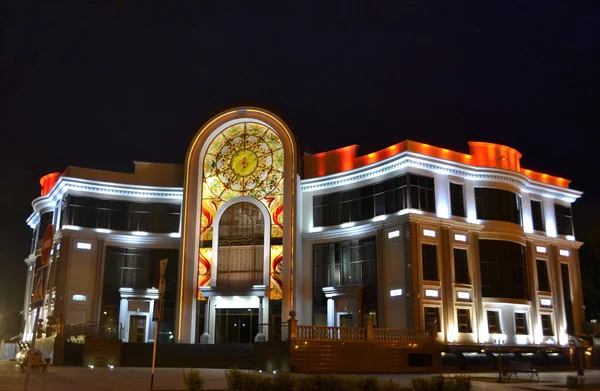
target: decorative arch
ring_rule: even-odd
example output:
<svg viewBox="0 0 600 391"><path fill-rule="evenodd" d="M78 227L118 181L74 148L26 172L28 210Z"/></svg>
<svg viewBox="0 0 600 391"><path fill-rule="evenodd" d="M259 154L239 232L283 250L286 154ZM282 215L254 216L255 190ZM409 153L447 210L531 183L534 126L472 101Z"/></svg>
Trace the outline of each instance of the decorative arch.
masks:
<svg viewBox="0 0 600 391"><path fill-rule="evenodd" d="M283 191L281 202L285 215L281 227L283 251L278 262L284 264L282 279L282 315L294 310L294 280L293 275L295 254L296 218L296 207L297 167L298 155L295 137L289 127L277 116L263 109L251 107L241 107L224 112L214 117L201 127L192 140L187 155L185 165L182 227L181 254L179 269L179 301L176 308L178 330L177 334L179 342L192 342L195 328L195 316L196 296L198 289L198 259L202 230L202 204L204 200L204 161L211 144L224 130L243 123L255 123L268 128L278 137L282 145L284 156L282 181ZM224 206L219 204L214 212L218 212ZM252 198L257 198L247 194L238 194ZM271 213L267 221L274 221Z"/></svg>

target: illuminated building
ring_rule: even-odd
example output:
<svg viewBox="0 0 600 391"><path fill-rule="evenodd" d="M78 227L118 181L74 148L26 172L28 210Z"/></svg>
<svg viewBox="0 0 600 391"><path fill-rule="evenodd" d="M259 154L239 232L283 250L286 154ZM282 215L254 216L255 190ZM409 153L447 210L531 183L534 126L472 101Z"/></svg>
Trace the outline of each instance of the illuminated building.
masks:
<svg viewBox="0 0 600 391"><path fill-rule="evenodd" d="M48 224L56 224L55 241L44 317L61 312L67 324L94 322L121 328L124 341L149 342L153 337L152 308L157 295L156 263L168 257L165 312L158 339L184 343L252 342L279 339L286 331L285 323L292 311L300 325L364 327L368 318L376 328L437 329L437 340L444 344L473 345L492 343L493 334L504 334L507 345L563 345L580 330L584 317L578 251L572 224L571 205L583 193L570 189L568 180L521 168L519 152L507 146L471 141L468 155L408 140L369 155L357 156L357 145L300 157L295 136L281 119L261 109L243 108L223 113L207 122L193 138L183 166L136 162L133 174L68 167L62 174L51 174L42 179L42 196L33 201L34 212L27 221L39 240ZM28 293L39 248L34 239L29 264ZM31 334L31 312L29 316L24 335Z"/></svg>

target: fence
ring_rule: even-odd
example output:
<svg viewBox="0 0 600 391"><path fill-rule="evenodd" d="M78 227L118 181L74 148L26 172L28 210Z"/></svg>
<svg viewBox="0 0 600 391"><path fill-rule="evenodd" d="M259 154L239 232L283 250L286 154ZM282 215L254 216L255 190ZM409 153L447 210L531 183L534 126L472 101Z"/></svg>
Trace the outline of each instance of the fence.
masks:
<svg viewBox="0 0 600 391"><path fill-rule="evenodd" d="M356 327L341 327L319 326L299 326L294 318L290 322L290 326L288 334L290 339L309 340L340 341L361 341L413 343L418 342L423 343L436 341L432 337L433 334L426 330L395 329L393 328L374 328L372 323L369 318L366 328Z"/></svg>

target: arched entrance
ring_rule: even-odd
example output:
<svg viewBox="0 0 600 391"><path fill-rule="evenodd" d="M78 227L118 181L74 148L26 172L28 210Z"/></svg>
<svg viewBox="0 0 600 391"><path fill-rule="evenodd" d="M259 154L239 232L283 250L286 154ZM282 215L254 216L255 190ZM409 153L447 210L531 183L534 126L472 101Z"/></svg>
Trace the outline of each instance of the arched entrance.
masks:
<svg viewBox="0 0 600 391"><path fill-rule="evenodd" d="M209 122L193 140L186 162L182 242L181 291L178 307L178 341L207 343L238 342L245 340L265 340L267 333L278 334L275 328L282 329L281 318L286 319L289 311L294 309L293 271L295 251L295 189L297 184L296 151L295 139L287 127L273 115L258 109L248 108L224 113ZM231 336L231 327L239 327L239 323L252 325L252 331ZM242 309L251 317L249 324L240 318ZM259 330L255 330L253 317L257 317ZM269 330L269 323L278 324ZM222 330L223 324L227 324L226 331Z"/></svg>

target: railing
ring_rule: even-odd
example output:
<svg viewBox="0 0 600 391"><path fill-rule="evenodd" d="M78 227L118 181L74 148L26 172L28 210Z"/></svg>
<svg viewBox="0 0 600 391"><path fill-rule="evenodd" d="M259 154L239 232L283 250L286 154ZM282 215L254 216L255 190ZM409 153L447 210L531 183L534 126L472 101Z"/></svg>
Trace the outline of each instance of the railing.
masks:
<svg viewBox="0 0 600 391"><path fill-rule="evenodd" d="M121 339L122 324L118 323L109 323L87 322L73 324L65 326L65 336L67 339L72 338L82 338L99 339L110 340Z"/></svg>
<svg viewBox="0 0 600 391"><path fill-rule="evenodd" d="M263 323L258 324L258 333L264 335L268 341L288 341L288 326L287 322L282 322L278 324L269 323L271 324Z"/></svg>
<svg viewBox="0 0 600 391"><path fill-rule="evenodd" d="M309 326L297 326L297 339L312 340L338 340L355 341L366 340L366 328L346 327Z"/></svg>
<svg viewBox="0 0 600 391"><path fill-rule="evenodd" d="M391 328L373 328L373 339L376 341L399 342L426 342L430 341L430 335L429 331L425 330L396 329Z"/></svg>

